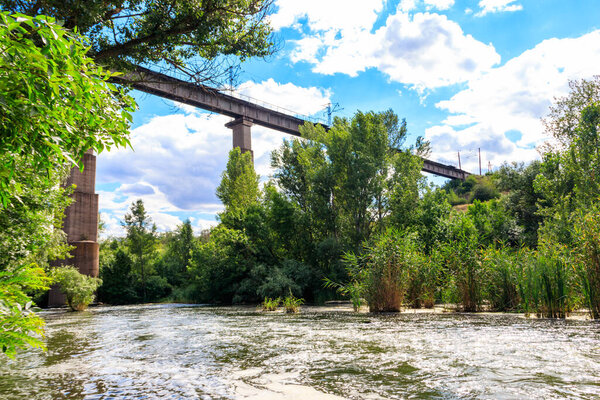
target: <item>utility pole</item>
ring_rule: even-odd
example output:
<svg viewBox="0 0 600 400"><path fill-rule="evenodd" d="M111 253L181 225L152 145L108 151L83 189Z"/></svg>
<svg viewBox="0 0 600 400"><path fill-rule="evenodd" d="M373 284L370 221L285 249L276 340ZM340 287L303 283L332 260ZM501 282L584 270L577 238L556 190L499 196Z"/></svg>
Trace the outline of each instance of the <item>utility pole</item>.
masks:
<svg viewBox="0 0 600 400"><path fill-rule="evenodd" d="M460 151L457 152L458 156L458 165L460 170L462 170L461 163L460 155Z"/></svg>
<svg viewBox="0 0 600 400"><path fill-rule="evenodd" d="M481 150L482 149L478 148L479 156L479 175L482 175L481 162Z"/></svg>
<svg viewBox="0 0 600 400"><path fill-rule="evenodd" d="M333 113L339 111L343 110L344 109L340 107L339 103L329 103L324 107L326 107L326 111L325 112L327 115L327 123L331 128L332 122L332 117Z"/></svg>

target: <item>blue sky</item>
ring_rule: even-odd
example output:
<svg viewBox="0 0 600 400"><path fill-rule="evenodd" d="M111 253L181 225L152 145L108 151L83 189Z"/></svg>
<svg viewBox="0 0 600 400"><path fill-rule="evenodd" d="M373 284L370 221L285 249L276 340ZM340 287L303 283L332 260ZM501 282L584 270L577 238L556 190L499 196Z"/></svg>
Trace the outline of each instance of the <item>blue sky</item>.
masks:
<svg viewBox="0 0 600 400"><path fill-rule="evenodd" d="M539 156L535 148L547 140L541 121L554 97L567 94L569 79L589 78L600 73L600 11L597 0L360 0L275 0L271 22L280 51L267 59L256 59L243 63L235 92L302 113L322 117L327 103L338 103L340 109L334 115L350 117L357 111L381 111L390 108L407 120L411 144L417 136L423 136L432 143L432 159L456 165L459 150L463 168L475 172L477 168L477 149L481 148L484 169L512 161L529 161ZM223 209L214 193L231 147L231 131L224 126L231 118L205 112L135 91L139 109L134 115L131 137L134 150L122 149L100 154L97 161L97 191L100 195L100 210L107 227L105 235L123 235L120 222L132 201L141 197L160 230L172 229L188 217L197 232L216 224L216 214ZM266 180L272 172L269 166L270 152L281 145L285 135L255 125L251 130L257 172Z"/></svg>

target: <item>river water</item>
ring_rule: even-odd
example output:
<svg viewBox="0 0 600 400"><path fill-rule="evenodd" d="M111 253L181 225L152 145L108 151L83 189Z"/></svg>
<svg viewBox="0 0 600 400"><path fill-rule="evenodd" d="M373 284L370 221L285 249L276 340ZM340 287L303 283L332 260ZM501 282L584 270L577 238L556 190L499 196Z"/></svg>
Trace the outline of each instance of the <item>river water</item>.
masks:
<svg viewBox="0 0 600 400"><path fill-rule="evenodd" d="M476 399L559 399L567 398L600 399L600 324L588 321L561 321L526 319L517 315L404 313L395 315L356 314L349 311L304 307L301 314L263 313L251 308L224 308L176 305L149 305L145 306L99 307L80 313L50 311L42 313L47 322L47 352L31 351L21 353L15 361L0 361L0 399L385 399Z"/></svg>

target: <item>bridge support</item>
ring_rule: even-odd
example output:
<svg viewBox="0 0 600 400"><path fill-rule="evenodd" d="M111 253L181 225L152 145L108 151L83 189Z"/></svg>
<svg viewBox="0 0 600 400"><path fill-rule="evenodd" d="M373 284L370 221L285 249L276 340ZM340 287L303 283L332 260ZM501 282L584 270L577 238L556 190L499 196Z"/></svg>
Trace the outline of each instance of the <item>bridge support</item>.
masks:
<svg viewBox="0 0 600 400"><path fill-rule="evenodd" d="M75 247L70 253L72 258L52 262L53 266L66 265L73 265L83 274L97 277L99 273L99 245L97 241L98 237L98 196L95 191L96 157L90 149L83 157L84 169L82 173L77 167L72 169L66 185L77 185L72 195L74 202L66 209L63 229L67 235L68 244ZM64 296L54 285L49 292L48 306L56 306L65 304Z"/></svg>
<svg viewBox="0 0 600 400"><path fill-rule="evenodd" d="M252 121L244 117L240 117L224 125L228 128L232 129L233 133L233 148L239 147L242 153L250 152L253 160L253 153L251 143L251 131Z"/></svg>

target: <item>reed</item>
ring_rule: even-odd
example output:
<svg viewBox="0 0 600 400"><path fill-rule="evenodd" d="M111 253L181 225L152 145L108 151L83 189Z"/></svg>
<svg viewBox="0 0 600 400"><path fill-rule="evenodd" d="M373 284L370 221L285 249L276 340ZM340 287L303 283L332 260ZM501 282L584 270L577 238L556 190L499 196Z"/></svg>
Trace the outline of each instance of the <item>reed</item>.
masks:
<svg viewBox="0 0 600 400"><path fill-rule="evenodd" d="M576 239L575 258L577 262L576 269L583 295L585 299L585 303L589 310L591 318L596 319L600 319L600 205L594 203L589 212L578 216L574 229Z"/></svg>
<svg viewBox="0 0 600 400"><path fill-rule="evenodd" d="M290 288L289 293L289 295L284 298L282 302L282 304L284 308L286 313L298 313L300 310L300 306L304 303L304 299L298 298L296 298L292 293Z"/></svg>
<svg viewBox="0 0 600 400"><path fill-rule="evenodd" d="M521 263L525 250L519 250L515 251L505 247L496 248L491 247L482 251L482 261L485 266L485 285L484 296L489 302L491 309L497 311L508 311L515 310L519 306L520 298L517 288L518 284L518 271L521 267Z"/></svg>
<svg viewBox="0 0 600 400"><path fill-rule="evenodd" d="M262 310L265 311L276 311L278 307L281 302L281 298L272 299L272 298L265 297L262 303Z"/></svg>

